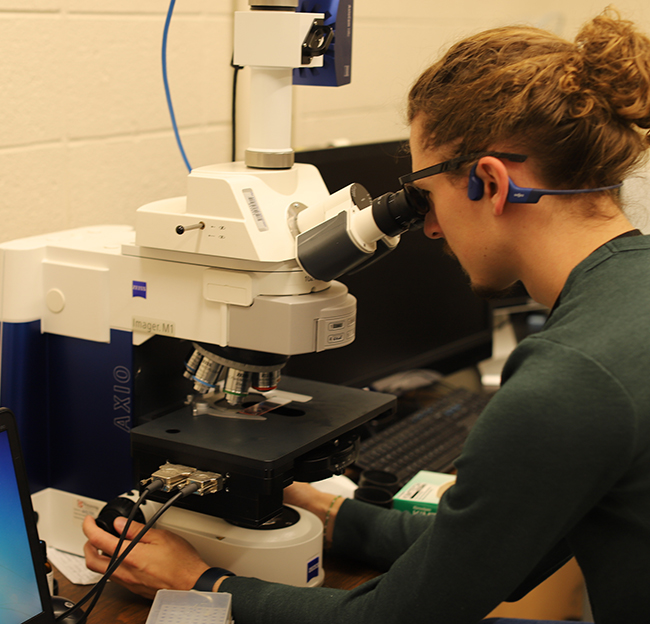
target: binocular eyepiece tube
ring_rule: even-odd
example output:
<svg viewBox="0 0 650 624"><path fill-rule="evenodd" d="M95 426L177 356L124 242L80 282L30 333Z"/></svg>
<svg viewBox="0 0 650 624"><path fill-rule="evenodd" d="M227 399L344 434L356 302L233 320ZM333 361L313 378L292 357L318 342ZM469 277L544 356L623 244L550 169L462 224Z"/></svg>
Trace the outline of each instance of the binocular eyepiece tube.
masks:
<svg viewBox="0 0 650 624"><path fill-rule="evenodd" d="M305 272L316 279L328 282L354 270L358 270L373 258L392 250L399 241L395 238L409 229L423 226L424 217L430 206L427 193L412 185L406 185L396 193L388 193L373 200L361 185L353 184L330 196L323 206L306 209L297 215L296 220L300 233L296 237L298 262ZM324 217L329 214L334 214L329 218Z"/></svg>
<svg viewBox="0 0 650 624"><path fill-rule="evenodd" d="M424 216L430 207L427 193L412 185L405 185L402 189L394 193L387 193L372 201L371 209L374 220L380 230L387 236L396 236L412 228L421 226L424 220Z"/></svg>

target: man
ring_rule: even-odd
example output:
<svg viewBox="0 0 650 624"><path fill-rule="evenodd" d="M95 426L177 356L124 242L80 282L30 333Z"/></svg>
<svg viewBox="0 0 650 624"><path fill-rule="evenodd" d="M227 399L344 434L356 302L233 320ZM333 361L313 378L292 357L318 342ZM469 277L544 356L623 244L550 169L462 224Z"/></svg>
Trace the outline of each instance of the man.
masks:
<svg viewBox="0 0 650 624"><path fill-rule="evenodd" d="M431 207L424 220L427 237L443 238L466 271L477 293L494 294L521 280L533 298L553 310L543 331L522 341L505 366L502 386L472 430L457 466L457 481L443 496L435 519L389 511L320 493L301 483L288 488L286 500L320 515L333 551L373 563L388 572L352 591L296 588L212 572L194 551L173 535L155 530L115 574L118 581L149 597L160 587L190 589L199 577L210 578L211 588L232 593L234 616L239 624L409 622L477 623L502 601L541 580L573 555L584 572L597 624L621 624L646 620L650 609L650 385L646 380L650 364L650 241L634 229L619 207L618 189L649 145L644 129L650 128L650 41L615 15L605 14L587 23L573 44L533 28L500 28L463 39L419 78L408 97L413 173L401 181L428 192ZM117 540L85 519L87 564L102 572Z"/></svg>

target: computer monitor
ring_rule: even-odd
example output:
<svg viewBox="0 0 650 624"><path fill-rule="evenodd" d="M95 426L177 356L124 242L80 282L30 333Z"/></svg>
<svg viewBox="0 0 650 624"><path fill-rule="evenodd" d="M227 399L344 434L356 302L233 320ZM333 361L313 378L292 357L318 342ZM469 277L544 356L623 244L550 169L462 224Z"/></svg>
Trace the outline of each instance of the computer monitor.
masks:
<svg viewBox="0 0 650 624"><path fill-rule="evenodd" d="M380 260L354 274L339 278L357 299L357 321L355 342L349 346L317 353L293 356L284 369L284 374L361 388L391 374L415 368L430 368L445 374L473 365L491 356L492 324L489 305L472 293L466 276L456 261L443 252L442 242L427 239L421 230L407 232L396 249ZM411 171L411 160L404 142L395 141L300 152L296 152L296 161L311 163L317 166L330 192L334 192L353 182L362 184L373 198L399 189L398 177Z"/></svg>
<svg viewBox="0 0 650 624"><path fill-rule="evenodd" d="M40 550L35 521L15 419L12 413L6 408L0 408L0 529L2 538L0 543L0 621L4 624L54 624L54 617L45 574L45 563Z"/></svg>

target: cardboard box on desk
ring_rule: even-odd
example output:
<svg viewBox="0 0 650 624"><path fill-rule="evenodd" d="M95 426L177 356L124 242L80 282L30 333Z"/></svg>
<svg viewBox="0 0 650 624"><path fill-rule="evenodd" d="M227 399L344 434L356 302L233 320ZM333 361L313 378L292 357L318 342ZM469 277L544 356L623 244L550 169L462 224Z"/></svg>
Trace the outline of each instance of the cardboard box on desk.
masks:
<svg viewBox="0 0 650 624"><path fill-rule="evenodd" d="M455 481L456 477L450 474L425 471L420 471L393 497L393 508L408 511L414 514L431 515L436 513L441 496Z"/></svg>

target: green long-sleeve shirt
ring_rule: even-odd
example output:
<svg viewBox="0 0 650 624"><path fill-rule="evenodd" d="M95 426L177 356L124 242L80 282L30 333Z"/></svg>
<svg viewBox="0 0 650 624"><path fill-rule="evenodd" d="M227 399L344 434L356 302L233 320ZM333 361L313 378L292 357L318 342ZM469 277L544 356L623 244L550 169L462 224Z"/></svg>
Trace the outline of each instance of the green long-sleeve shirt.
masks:
<svg viewBox="0 0 650 624"><path fill-rule="evenodd" d="M597 624L625 624L647 621L650 616L650 237L618 238L595 251L573 270L543 331L522 341L505 366L502 386L476 424L457 463L457 483L444 494L435 519L375 508L351 500L343 503L336 521L333 550L377 564L388 572L352 591L296 588L236 576L223 582L222 591L232 592L234 617L239 624L340 624L391 623L475 624L515 591L545 555L565 550L574 554L585 576Z"/></svg>

